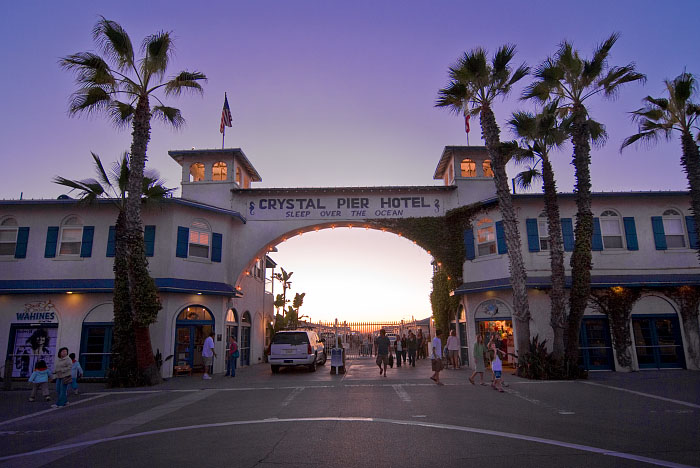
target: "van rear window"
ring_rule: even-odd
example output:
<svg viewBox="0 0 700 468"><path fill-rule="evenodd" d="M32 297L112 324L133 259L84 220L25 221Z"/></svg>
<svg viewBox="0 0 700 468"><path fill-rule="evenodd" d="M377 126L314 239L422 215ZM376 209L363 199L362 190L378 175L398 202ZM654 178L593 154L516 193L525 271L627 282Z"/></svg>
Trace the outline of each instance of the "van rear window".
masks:
<svg viewBox="0 0 700 468"><path fill-rule="evenodd" d="M274 335L272 342L274 344L280 344L297 345L308 344L309 340L307 334L302 332L294 333L296 332L288 332L286 333L278 333Z"/></svg>

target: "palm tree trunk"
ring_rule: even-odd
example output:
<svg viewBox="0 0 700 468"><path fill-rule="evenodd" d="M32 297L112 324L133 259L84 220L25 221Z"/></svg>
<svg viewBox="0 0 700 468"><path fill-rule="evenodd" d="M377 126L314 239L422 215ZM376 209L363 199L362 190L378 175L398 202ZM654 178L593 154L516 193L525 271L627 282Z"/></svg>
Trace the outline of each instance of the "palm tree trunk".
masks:
<svg viewBox="0 0 700 468"><path fill-rule="evenodd" d="M576 218L574 250L571 257L572 277L572 283L570 295L570 307L566 349L566 358L568 371L572 376L578 373L579 338L581 322L589 300L592 262L591 249L592 245L593 219L591 208L592 203L590 173L590 134L586 122L586 109L578 103L573 110L572 138L573 148L573 164L575 168L576 186L575 185L577 212Z"/></svg>
<svg viewBox="0 0 700 468"><path fill-rule="evenodd" d="M698 147L690 132L684 132L681 137L682 149L682 158L681 162L687 176L691 199L691 209L695 222L695 233L698 239L700 239L700 156ZM700 260L700 248L699 246L697 254Z"/></svg>
<svg viewBox="0 0 700 468"><path fill-rule="evenodd" d="M142 96L138 100L134 116L130 160L130 173L127 186L128 196L125 209L127 232L128 277L129 295L134 323L138 369L146 382L152 385L160 382L161 378L156 365L150 341L148 326L154 322L161 307L154 281L150 276L145 251L141 213L143 182L147 146L150 139L150 110L148 96Z"/></svg>
<svg viewBox="0 0 700 468"><path fill-rule="evenodd" d="M522 360L529 349L530 341L530 315L526 284L526 273L522 255L521 244L516 214L512 202L507 174L505 168L507 161L501 150L500 133L494 114L489 105L483 105L480 114L482 133L491 160L499 206L503 221L505 239L508 253L513 295L514 314L516 321L516 337L519 357Z"/></svg>
<svg viewBox="0 0 700 468"><path fill-rule="evenodd" d="M566 313L565 294L565 276L563 243L559 207L557 199L556 183L551 163L547 157L542 157L542 165L545 212L547 216L548 224L551 272L552 287L550 294L551 311L550 321L553 331L553 356L558 362L562 362L565 354L564 343L565 317Z"/></svg>
<svg viewBox="0 0 700 468"><path fill-rule="evenodd" d="M700 304L700 288L693 286L682 286L677 288L670 288L664 292L676 302L679 306L680 314L683 321L683 325L685 333L689 359L695 369L700 369L700 317L698 311Z"/></svg>

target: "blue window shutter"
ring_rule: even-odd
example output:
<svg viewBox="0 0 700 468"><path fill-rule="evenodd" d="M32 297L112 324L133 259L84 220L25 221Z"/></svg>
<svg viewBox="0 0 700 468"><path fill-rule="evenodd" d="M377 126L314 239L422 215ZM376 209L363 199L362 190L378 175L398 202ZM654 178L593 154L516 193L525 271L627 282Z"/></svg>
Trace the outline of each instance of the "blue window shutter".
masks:
<svg viewBox="0 0 700 468"><path fill-rule="evenodd" d="M45 258L52 258L56 257L56 252L58 239L59 227L57 226L49 226L47 232L45 251Z"/></svg>
<svg viewBox="0 0 700 468"><path fill-rule="evenodd" d="M538 220L533 218L526 218L526 227L528 243L528 247L530 252L539 252L540 250L539 234L538 229Z"/></svg>
<svg viewBox="0 0 700 468"><path fill-rule="evenodd" d="M464 241L466 260L472 260L476 257L475 252L474 237L474 233L472 229L468 229L464 231Z"/></svg>
<svg viewBox="0 0 700 468"><path fill-rule="evenodd" d="M107 243L106 257L114 257L115 255L115 239L116 227L114 226L109 226L108 238Z"/></svg>
<svg viewBox="0 0 700 468"><path fill-rule="evenodd" d="M572 252L574 249L574 236L573 223L572 218L563 218L559 221L561 221L562 236L563 239L564 251L568 252Z"/></svg>
<svg viewBox="0 0 700 468"><path fill-rule="evenodd" d="M603 251L603 245L601 231L600 221L597 217L593 219L593 226L592 249L594 251Z"/></svg>
<svg viewBox="0 0 700 468"><path fill-rule="evenodd" d="M503 254L507 253L507 246L505 240L503 225L503 221L498 221L495 223L497 243L498 254Z"/></svg>
<svg viewBox="0 0 700 468"><path fill-rule="evenodd" d="M86 258L91 256L93 242L94 232L94 226L83 226L83 233L82 237L80 257Z"/></svg>
<svg viewBox="0 0 700 468"><path fill-rule="evenodd" d="M17 238L15 251L14 258L26 258L27 245L28 243L29 227L18 227Z"/></svg>
<svg viewBox="0 0 700 468"><path fill-rule="evenodd" d="M697 249L700 247L698 241L696 230L696 225L695 220L693 216L685 216L689 242L689 247L693 249Z"/></svg>
<svg viewBox="0 0 700 468"><path fill-rule="evenodd" d="M146 257L154 257L155 237L156 226L154 225L146 225L144 235L145 249L145 253Z"/></svg>
<svg viewBox="0 0 700 468"><path fill-rule="evenodd" d="M221 262L222 256L222 234L218 233L212 233L212 253L211 262Z"/></svg>
<svg viewBox="0 0 700 468"><path fill-rule="evenodd" d="M654 238L656 250L667 250L667 245L666 241L665 234L662 217L658 216L652 216L651 219Z"/></svg>
<svg viewBox="0 0 700 468"><path fill-rule="evenodd" d="M635 251L639 249L636 231L636 227L634 217L623 217L623 221L625 232L627 246L627 250L631 250Z"/></svg>
<svg viewBox="0 0 700 468"><path fill-rule="evenodd" d="M188 254L188 247L189 229L186 227L178 226L177 236L176 253L176 257L183 258L187 258Z"/></svg>

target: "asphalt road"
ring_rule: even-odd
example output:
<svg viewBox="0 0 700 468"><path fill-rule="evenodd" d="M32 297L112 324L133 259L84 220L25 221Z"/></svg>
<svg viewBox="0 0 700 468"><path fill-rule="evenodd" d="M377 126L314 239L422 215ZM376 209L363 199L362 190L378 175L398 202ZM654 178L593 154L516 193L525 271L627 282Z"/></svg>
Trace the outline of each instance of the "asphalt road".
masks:
<svg viewBox="0 0 700 468"><path fill-rule="evenodd" d="M210 467L410 467L521 466L555 467L700 466L700 372L659 371L628 374L594 373L588 381L564 382L531 382L506 374L506 393L499 393L486 386L468 384L469 369L442 371L444 386L436 386L430 379L429 361L419 361L417 368L390 369L387 377L381 377L372 360L355 360L346 375L329 375L329 363L313 374L303 369L285 369L274 376L264 364L241 370L234 379L217 375L209 382L196 377L178 377L154 388L111 391L98 384L82 384L83 395L69 397L70 406L52 410L46 402L27 403L28 390L0 391L0 466L143 467L187 466Z"/></svg>

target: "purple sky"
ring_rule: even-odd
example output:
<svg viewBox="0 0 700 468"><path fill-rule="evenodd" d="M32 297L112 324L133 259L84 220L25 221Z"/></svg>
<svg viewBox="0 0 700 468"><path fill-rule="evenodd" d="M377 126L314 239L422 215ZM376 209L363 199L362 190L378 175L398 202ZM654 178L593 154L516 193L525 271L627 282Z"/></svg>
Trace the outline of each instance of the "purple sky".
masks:
<svg viewBox="0 0 700 468"><path fill-rule="evenodd" d="M433 108L438 89L447 84L447 68L466 50L482 45L490 51L507 42L517 44L516 61L535 66L567 38L587 56L595 45L616 30L623 35L612 51L612 64L634 63L648 78L646 85L628 85L614 102L595 101L591 106L592 116L606 125L610 138L606 146L592 152L593 190L673 190L686 188L685 178L679 167L680 146L677 141L618 153L621 140L635 131L627 113L639 107L644 95L661 96L664 78L673 78L684 70L700 73L697 25L700 3L694 0L660 3L649 1L611 1L569 2L362 1L346 2L308 1L204 2L197 6L177 0L167 2L120 2L97 6L96 2L15 2L5 8L0 23L0 58L5 65L0 94L5 110L0 133L3 143L3 173L0 198L53 198L66 191L49 182L54 175L78 178L92 176L90 150L110 162L130 146L130 131L116 131L104 117L68 118L68 98L75 87L72 75L58 68L58 58L78 51L95 50L90 32L100 14L123 25L136 45L147 35L162 30L173 30L177 52L171 72L185 68L203 71L209 78L203 97L187 96L166 102L181 109L189 124L177 133L155 123L149 148L149 167L157 168L171 187L179 184L180 167L166 154L169 149L218 148L221 144L219 122L224 91L228 93L235 126L227 130L226 147L241 147L264 179L259 187L405 185L429 185L443 147L466 143L462 120L443 109ZM299 291L306 291L312 318L330 304L313 304L315 277L301 274L329 268L318 255L292 255L312 235L280 245L275 259L298 274ZM400 293L395 286L386 291L390 301L377 307L395 314L427 316L429 283L413 297L413 286ZM573 183L569 148L564 149L555 165L560 191L571 191ZM518 101L520 86L506 102L498 102L495 108L504 139L512 137L503 124L513 110L529 106ZM411 245L416 255L415 268L421 279L430 276L425 253ZM384 279L398 271L388 262L376 262L372 270L385 266ZM478 121L472 121L471 144L481 144ZM340 236L319 234L331 246ZM358 249L368 252L373 241L367 240ZM396 296L407 297L406 304L398 304ZM390 237L394 245L406 241ZM413 311L421 300L421 312Z"/></svg>

